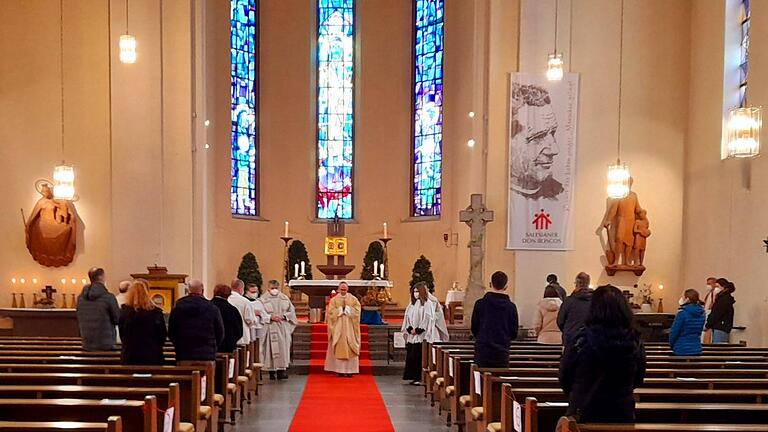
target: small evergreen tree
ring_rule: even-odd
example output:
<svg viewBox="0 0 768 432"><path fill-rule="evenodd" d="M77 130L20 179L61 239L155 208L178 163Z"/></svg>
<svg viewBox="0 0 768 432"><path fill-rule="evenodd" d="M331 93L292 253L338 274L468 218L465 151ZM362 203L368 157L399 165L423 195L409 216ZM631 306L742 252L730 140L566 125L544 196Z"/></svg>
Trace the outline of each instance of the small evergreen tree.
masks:
<svg viewBox="0 0 768 432"><path fill-rule="evenodd" d="M291 242L288 251L288 258L289 264L285 276L286 283L290 281L293 277L295 265L298 264L300 265L301 261L305 261L305 279L312 280L312 269L306 247L300 240L295 240Z"/></svg>
<svg viewBox="0 0 768 432"><path fill-rule="evenodd" d="M384 249L380 241L374 241L369 244L364 260L360 278L363 280L374 280L373 270L374 271L373 265L374 261L378 261L379 265L383 264L384 258Z"/></svg>
<svg viewBox="0 0 768 432"><path fill-rule="evenodd" d="M242 280L246 285L251 284L255 284L260 290L262 287L263 281L261 272L260 272L258 263L254 254L250 252L244 255L238 270L238 279Z"/></svg>
<svg viewBox="0 0 768 432"><path fill-rule="evenodd" d="M409 285L412 287L419 282L425 282L431 292L434 288L434 277L431 268L431 263L423 254L415 261L412 272L412 278Z"/></svg>

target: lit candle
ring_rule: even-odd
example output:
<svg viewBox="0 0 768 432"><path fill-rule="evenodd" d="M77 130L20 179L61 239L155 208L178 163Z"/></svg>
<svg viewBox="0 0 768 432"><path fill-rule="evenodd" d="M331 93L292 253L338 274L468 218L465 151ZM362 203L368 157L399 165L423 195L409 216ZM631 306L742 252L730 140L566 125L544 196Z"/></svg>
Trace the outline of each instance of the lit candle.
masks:
<svg viewBox="0 0 768 432"><path fill-rule="evenodd" d="M87 281L84 277L81 281L83 285L84 283L84 286L87 282Z"/></svg>
<svg viewBox="0 0 768 432"><path fill-rule="evenodd" d="M373 264L373 276L378 276L378 262L376 259Z"/></svg>
<svg viewBox="0 0 768 432"><path fill-rule="evenodd" d="M306 263L303 261L301 261L301 274L302 276L306 274L305 272L306 268Z"/></svg>
<svg viewBox="0 0 768 432"><path fill-rule="evenodd" d="M297 262L294 267L294 278L298 278L299 276L299 265Z"/></svg>
<svg viewBox="0 0 768 432"><path fill-rule="evenodd" d="M25 278L21 278L20 281L21 284L25 284L26 281Z"/></svg>
<svg viewBox="0 0 768 432"><path fill-rule="evenodd" d="M77 282L76 278L72 278L71 281L74 286Z"/></svg>
<svg viewBox="0 0 768 432"><path fill-rule="evenodd" d="M381 264L379 268L381 278L385 278L385 268L384 264Z"/></svg>
<svg viewBox="0 0 768 432"><path fill-rule="evenodd" d="M14 284L15 285L17 281L17 280L15 277L11 279L12 284Z"/></svg>
<svg viewBox="0 0 768 432"><path fill-rule="evenodd" d="M659 284L659 290L663 290L664 289L664 285L663 284Z"/></svg>
<svg viewBox="0 0 768 432"><path fill-rule="evenodd" d="M33 284L37 284L38 283L38 279L37 278L33 278L32 280Z"/></svg>
<svg viewBox="0 0 768 432"><path fill-rule="evenodd" d="M66 284L66 280L67 279L63 278L61 280L62 285L65 285Z"/></svg>
<svg viewBox="0 0 768 432"><path fill-rule="evenodd" d="M289 237L289 223L290 222L286 221L284 223L284 237Z"/></svg>
<svg viewBox="0 0 768 432"><path fill-rule="evenodd" d="M384 238L388 238L388 226L386 222L384 222L383 225L383 236Z"/></svg>

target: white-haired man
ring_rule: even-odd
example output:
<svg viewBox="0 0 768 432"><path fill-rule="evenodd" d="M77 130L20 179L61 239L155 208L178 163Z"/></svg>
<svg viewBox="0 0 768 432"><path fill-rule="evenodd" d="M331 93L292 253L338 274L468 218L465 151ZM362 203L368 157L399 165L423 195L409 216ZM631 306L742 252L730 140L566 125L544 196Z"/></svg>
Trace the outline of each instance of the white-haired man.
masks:
<svg viewBox="0 0 768 432"><path fill-rule="evenodd" d="M169 316L168 336L174 345L176 353L176 359L178 363L203 361L208 362L215 362L218 345L224 341L224 327L223 320L218 308L204 297L204 286L200 280L191 280L188 285L188 295L177 301Z"/></svg>
<svg viewBox="0 0 768 432"><path fill-rule="evenodd" d="M119 283L119 292L116 298L119 307L126 303L129 289L131 285L131 281L125 280Z"/></svg>

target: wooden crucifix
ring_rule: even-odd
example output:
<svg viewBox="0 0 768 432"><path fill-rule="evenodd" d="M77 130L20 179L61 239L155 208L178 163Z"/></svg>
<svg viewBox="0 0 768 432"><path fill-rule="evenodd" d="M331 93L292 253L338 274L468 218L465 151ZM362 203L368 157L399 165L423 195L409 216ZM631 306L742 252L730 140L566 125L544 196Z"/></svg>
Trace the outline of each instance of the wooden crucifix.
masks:
<svg viewBox="0 0 768 432"><path fill-rule="evenodd" d="M471 194L470 206L460 212L460 221L466 223L470 228L470 239L468 247L470 248L470 261L469 278L464 306L464 323L470 322L471 314L471 309L484 290L483 273L484 251L483 249L484 243L485 228L488 223L494 220L494 212L487 209L484 202L482 194Z"/></svg>

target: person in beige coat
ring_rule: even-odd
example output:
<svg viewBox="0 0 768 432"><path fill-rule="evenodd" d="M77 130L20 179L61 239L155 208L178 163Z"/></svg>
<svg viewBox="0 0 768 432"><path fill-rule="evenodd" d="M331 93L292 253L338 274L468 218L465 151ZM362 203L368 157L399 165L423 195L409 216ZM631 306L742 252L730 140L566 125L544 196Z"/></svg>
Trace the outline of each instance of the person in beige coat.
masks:
<svg viewBox="0 0 768 432"><path fill-rule="evenodd" d="M539 302L536 314L536 320L534 325L538 336L536 341L541 344L549 344L556 345L561 343L562 339L561 332L557 324L557 318L559 310L562 304L561 300L556 289L550 285L545 289L544 298Z"/></svg>

